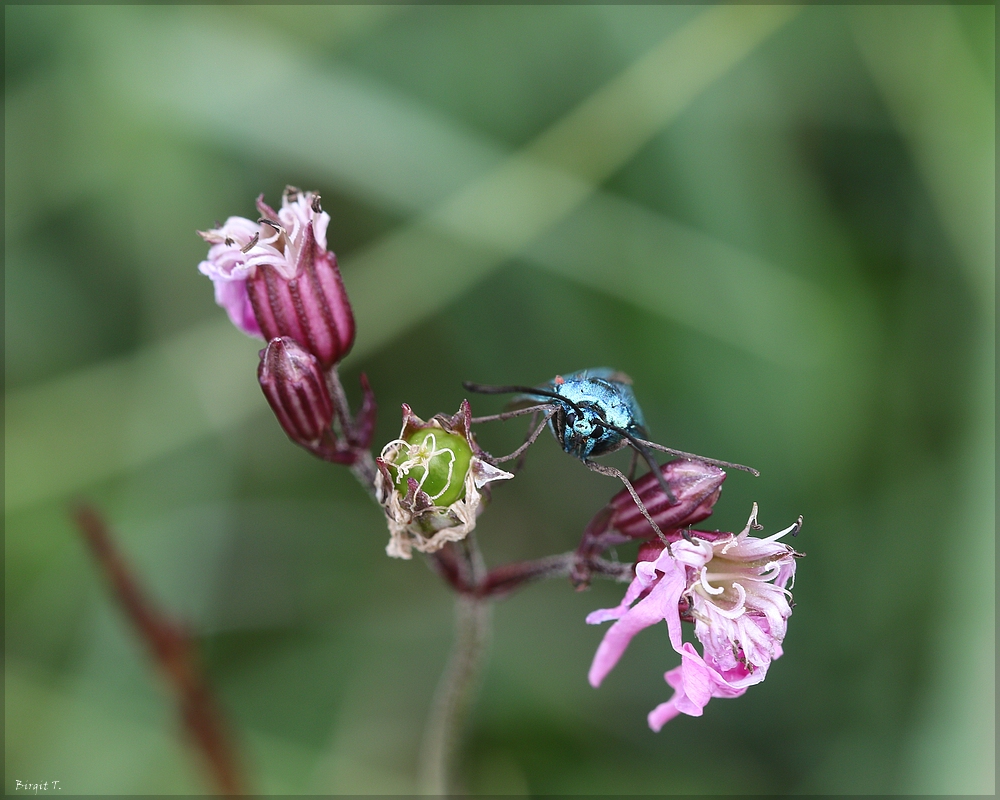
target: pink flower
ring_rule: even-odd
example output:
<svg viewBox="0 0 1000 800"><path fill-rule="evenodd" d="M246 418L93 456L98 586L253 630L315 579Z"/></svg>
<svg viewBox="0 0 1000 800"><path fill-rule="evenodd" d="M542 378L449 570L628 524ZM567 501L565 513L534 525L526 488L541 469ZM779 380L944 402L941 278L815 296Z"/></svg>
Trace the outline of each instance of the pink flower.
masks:
<svg viewBox="0 0 1000 800"><path fill-rule="evenodd" d="M256 204L261 217L256 223L242 217L230 217L222 227L199 233L211 246L207 260L200 263L199 270L213 280L217 303L225 309L233 323L247 334L269 340L284 336L292 339L315 356L323 368L328 368L345 356L353 342L355 330L353 315L340 275L335 255L327 250L326 233L330 218L320 207L318 194L288 187L283 194L281 210L275 211L259 197Z"/></svg>
<svg viewBox="0 0 1000 800"><path fill-rule="evenodd" d="M199 263L199 270L214 282L215 298L218 305L225 309L234 325L248 335L264 338L252 309L246 287L246 280L255 273L255 267L248 263L248 255L242 251L255 237L259 237L259 225L241 217L230 217L222 227L199 233L206 241L212 244L206 261Z"/></svg>
<svg viewBox="0 0 1000 800"><path fill-rule="evenodd" d="M664 619L672 646L682 657L681 665L665 673L665 678L676 694L649 714L649 726L656 731L680 712L697 717L712 697L737 697L750 686L762 681L772 660L779 657L791 610L788 586L793 582L797 552L777 539L798 531L801 521L764 540L749 535L751 529L758 529L756 503L746 527L740 534L692 531L692 540L674 542L669 549L655 541L642 546L633 579L619 607L595 611L586 618L590 625L616 619L599 646L589 673L590 683L596 688L620 659L635 633ZM703 646L705 656L699 655L691 644L682 642L681 620L695 622L695 635Z"/></svg>

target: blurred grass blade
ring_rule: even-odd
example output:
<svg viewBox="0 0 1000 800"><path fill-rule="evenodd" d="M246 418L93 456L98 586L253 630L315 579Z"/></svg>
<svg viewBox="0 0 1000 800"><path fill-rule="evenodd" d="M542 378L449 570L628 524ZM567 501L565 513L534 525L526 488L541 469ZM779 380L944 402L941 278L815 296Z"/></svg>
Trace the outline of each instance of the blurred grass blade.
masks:
<svg viewBox="0 0 1000 800"><path fill-rule="evenodd" d="M869 69L918 164L941 219L961 257L982 309L989 314L995 309L995 184L995 98L977 69L950 7L930 6L901 10L887 6L855 9L853 16L855 38Z"/></svg>
<svg viewBox="0 0 1000 800"><path fill-rule="evenodd" d="M80 489L96 481L178 450L208 433L234 424L259 408L263 400L255 386L253 367L259 343L233 333L228 321L217 320L130 355L33 387L11 393L6 397L5 503L8 510Z"/></svg>
<svg viewBox="0 0 1000 800"><path fill-rule="evenodd" d="M717 6L695 18L488 174L452 195L429 214L404 227L344 263L352 285L359 288L357 312L362 319L389 319L406 327L447 304L568 215L597 191L597 183L618 169L698 95L795 14L795 8L775 6L751 10ZM380 345L391 337L380 325L359 329L359 339L376 336ZM456 250L444 234L464 243ZM365 297L376 301L372 307L364 307ZM593 145L594 151L588 160L585 150Z"/></svg>
<svg viewBox="0 0 1000 800"><path fill-rule="evenodd" d="M711 84L745 58L751 51L798 12L793 6L742 7L715 6L697 16L559 120L484 179L461 190L431 215L445 229L473 237L514 253L566 215L597 189L597 185L618 170Z"/></svg>
<svg viewBox="0 0 1000 800"><path fill-rule="evenodd" d="M636 305L766 361L792 370L815 371L840 360L849 346L844 326L859 323L868 311L861 301L849 310L814 283L658 215L630 201L607 193L596 195L575 214L526 249L530 260L556 273Z"/></svg>
<svg viewBox="0 0 1000 800"><path fill-rule="evenodd" d="M995 99L980 76L951 7L929 6L901 10L891 7L855 9L852 19L855 38L869 69L912 152L945 229L959 255L976 302L977 376L965 403L971 424L963 449L964 477L956 519L943 534L951 540L940 565L946 574L963 576L952 584L949 608L963 608L962 614L947 613L928 622L939 629L931 695L912 736L909 755L912 767L906 792L995 794L995 247Z"/></svg>
<svg viewBox="0 0 1000 800"><path fill-rule="evenodd" d="M246 22L221 28L205 24L203 9L185 8L183 13L162 18L144 9L113 8L84 17L99 66L100 92L132 118L210 140L282 166L284 170L314 173L318 181L331 181L362 200L398 213L410 213L438 202L502 160L504 154L457 124L445 124L432 109L371 79L329 63L317 63L277 37L268 37L266 28ZM111 22L124 13L129 14L129 37L110 37L102 20L107 13Z"/></svg>

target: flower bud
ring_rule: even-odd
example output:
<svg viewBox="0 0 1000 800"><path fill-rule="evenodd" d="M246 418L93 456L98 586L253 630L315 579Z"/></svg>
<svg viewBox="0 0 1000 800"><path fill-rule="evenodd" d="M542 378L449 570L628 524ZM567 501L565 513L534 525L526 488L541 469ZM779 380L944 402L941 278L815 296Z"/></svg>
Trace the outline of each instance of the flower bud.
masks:
<svg viewBox="0 0 1000 800"><path fill-rule="evenodd" d="M633 487L649 513L668 540L675 541L684 537L679 529L709 517L719 496L726 473L716 466L695 460L677 459L661 466L660 471L674 496L670 498L665 492L654 474L650 472L633 482ZM577 562L571 572L571 581L579 588L585 588L589 584L590 574L589 560L613 546L632 540L654 540L649 547L664 548L663 543L626 489L615 495L608 504L597 512L585 530L577 551Z"/></svg>
<svg viewBox="0 0 1000 800"><path fill-rule="evenodd" d="M376 495L386 514L390 537L387 553L394 557L410 559L413 549L427 553L436 552L449 542L462 540L475 528L476 520L489 493L488 482L514 477L490 463L471 433L471 411L467 401L463 401L458 413L452 416L439 414L425 422L413 414L409 406L403 405L403 425L399 437L386 445L377 459Z"/></svg>
<svg viewBox="0 0 1000 800"><path fill-rule="evenodd" d="M325 370L343 358L352 346L355 333L353 314L342 282L335 255L326 249L326 232L330 217L320 209L318 194L289 187L284 192L280 211L273 210L258 197L257 208L262 217L255 223L242 217L232 217L221 227L200 234L212 244L208 257L198 268L215 282L217 303L226 309L232 321L244 332L268 340L280 337L290 337L315 356Z"/></svg>
<svg viewBox="0 0 1000 800"><path fill-rule="evenodd" d="M329 431L334 411L327 385L316 358L289 337L279 337L271 340L261 356L258 377L263 392L275 415L288 436L295 442L309 449L314 449Z"/></svg>
<svg viewBox="0 0 1000 800"><path fill-rule="evenodd" d="M666 494L653 473L648 473L632 484L650 515L663 532L681 528L707 518L719 497L726 473L719 467L696 460L678 459L661 466L660 471L674 495L673 502ZM646 539L655 536L655 532L628 492L624 490L613 497L609 504L612 509L610 527L629 539Z"/></svg>

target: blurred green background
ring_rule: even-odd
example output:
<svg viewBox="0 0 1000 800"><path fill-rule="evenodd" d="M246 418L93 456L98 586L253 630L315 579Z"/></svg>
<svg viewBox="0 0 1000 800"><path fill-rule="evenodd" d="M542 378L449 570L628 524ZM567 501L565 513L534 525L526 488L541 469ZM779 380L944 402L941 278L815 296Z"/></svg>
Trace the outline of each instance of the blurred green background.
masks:
<svg viewBox="0 0 1000 800"><path fill-rule="evenodd" d="M533 586L496 607L493 651L473 718L461 775L469 791L487 793L966 793L994 791L994 210L994 7L390 7L6 7L5 504L6 782L60 780L65 793L205 792L204 773L183 742L170 697L114 604L65 513L71 498L88 497L108 514L123 548L164 608L190 622L238 739L253 787L262 792L404 793L415 790L418 739L451 639L451 596L423 563L388 560L384 521L346 470L318 462L284 438L255 382L257 344L230 327L196 265L207 249L194 232L230 215L252 216L258 191L276 203L286 183L320 190L358 321L357 345L342 370L355 402L358 372L367 372L380 400L379 443L395 437L404 400L421 416L457 409L464 381L536 383L587 366L610 365L631 373L654 438L671 446L758 466L762 478L731 474L711 524L738 531L756 499L769 534L804 514L796 603L784 652L763 685L651 734L644 715L671 694L661 674L676 663L662 628L643 632L599 691L585 681L602 629L583 624L588 611L618 603L623 587L603 583L579 594L562 582ZM515 482L500 487L478 530L491 563L569 550L615 484L566 457L546 435ZM483 428L480 440L495 453L517 446L525 427L515 422ZM473 398L479 414L500 409L501 398Z"/></svg>

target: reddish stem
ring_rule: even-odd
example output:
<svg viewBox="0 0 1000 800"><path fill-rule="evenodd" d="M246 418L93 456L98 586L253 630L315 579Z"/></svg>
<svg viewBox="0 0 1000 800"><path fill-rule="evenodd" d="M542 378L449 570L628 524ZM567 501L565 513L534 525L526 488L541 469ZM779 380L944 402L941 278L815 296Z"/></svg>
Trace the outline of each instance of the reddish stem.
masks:
<svg viewBox="0 0 1000 800"><path fill-rule="evenodd" d="M74 519L102 570L121 607L173 688L185 727L204 756L219 793L226 795L245 794L233 747L227 736L221 713L213 699L197 658L196 647L183 627L167 617L144 594L128 565L115 546L110 531L96 510L81 504L73 512Z"/></svg>
<svg viewBox="0 0 1000 800"><path fill-rule="evenodd" d="M584 574L588 583L591 577L600 577L620 581L629 581L633 575L632 565L610 561L593 555L583 557L579 551L561 554L535 560L509 563L489 570L479 582L473 583L464 574L454 546L450 544L430 556L430 563L441 578L447 582L457 593L484 599L498 599L519 589L531 582L556 577L570 577L581 588L586 588L586 582L581 584L574 579L577 574Z"/></svg>

